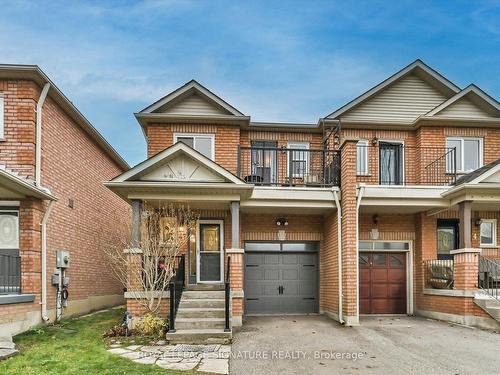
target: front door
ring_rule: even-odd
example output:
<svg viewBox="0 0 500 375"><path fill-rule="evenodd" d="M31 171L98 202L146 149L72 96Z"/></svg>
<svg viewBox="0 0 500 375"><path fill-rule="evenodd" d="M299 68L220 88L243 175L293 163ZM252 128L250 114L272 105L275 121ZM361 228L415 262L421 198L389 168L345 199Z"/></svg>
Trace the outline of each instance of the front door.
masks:
<svg viewBox="0 0 500 375"><path fill-rule="evenodd" d="M453 260L453 255L449 252L459 248L459 221L452 219L438 219L437 224L437 258L441 260Z"/></svg>
<svg viewBox="0 0 500 375"><path fill-rule="evenodd" d="M223 220L200 220L198 224L198 238L197 245L198 263L197 282L202 283L219 283L223 281L223 238Z"/></svg>
<svg viewBox="0 0 500 375"><path fill-rule="evenodd" d="M379 177L381 185L401 185L403 182L403 146L401 143L383 142L379 142Z"/></svg>

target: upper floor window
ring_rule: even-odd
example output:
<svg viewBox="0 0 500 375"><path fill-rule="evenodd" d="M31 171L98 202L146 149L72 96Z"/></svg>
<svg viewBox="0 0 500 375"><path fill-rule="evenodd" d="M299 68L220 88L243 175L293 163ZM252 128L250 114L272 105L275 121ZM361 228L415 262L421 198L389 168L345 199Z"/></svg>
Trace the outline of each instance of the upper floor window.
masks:
<svg viewBox="0 0 500 375"><path fill-rule="evenodd" d="M456 173L467 173L479 168L483 165L483 138L459 137L448 137L446 141L446 147L451 148L455 148L455 156L451 153L448 154L447 163L447 171L455 171L453 167L456 159Z"/></svg>
<svg viewBox="0 0 500 375"><path fill-rule="evenodd" d="M497 221L494 219L482 219L480 226L480 246L496 246L497 242L496 238L497 232Z"/></svg>
<svg viewBox="0 0 500 375"><path fill-rule="evenodd" d="M2 94L0 92L0 139L4 138L4 98Z"/></svg>
<svg viewBox="0 0 500 375"><path fill-rule="evenodd" d="M215 148L214 144L215 142L215 138L213 134L192 134L178 133L174 135L174 143L182 142L209 158L215 161Z"/></svg>
<svg viewBox="0 0 500 375"><path fill-rule="evenodd" d="M308 174L309 164L309 154L307 150L309 149L309 142L288 142L288 148L292 150L289 154L289 169L292 173L292 177L296 177L303 178ZM300 151L304 149L306 151Z"/></svg>
<svg viewBox="0 0 500 375"><path fill-rule="evenodd" d="M368 175L369 173L368 150L368 141L366 140L361 140L357 142L356 157L356 174L359 175Z"/></svg>

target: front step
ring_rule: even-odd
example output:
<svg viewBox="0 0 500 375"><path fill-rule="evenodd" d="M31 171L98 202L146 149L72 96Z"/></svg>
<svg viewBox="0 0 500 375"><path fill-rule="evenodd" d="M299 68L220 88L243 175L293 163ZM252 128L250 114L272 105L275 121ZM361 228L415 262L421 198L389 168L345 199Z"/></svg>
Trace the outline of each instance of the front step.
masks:
<svg viewBox="0 0 500 375"><path fill-rule="evenodd" d="M497 299L483 295L482 295L474 297L474 302L486 312L495 320L499 323L500 323L500 301Z"/></svg>
<svg viewBox="0 0 500 375"><path fill-rule="evenodd" d="M182 299L224 299L225 297L225 291L223 290L205 290L201 291L195 290L185 290L182 294Z"/></svg>
<svg viewBox="0 0 500 375"><path fill-rule="evenodd" d="M179 310L177 314L176 319L189 318L220 318L225 319L225 308L198 308L194 308L184 308Z"/></svg>
<svg viewBox="0 0 500 375"><path fill-rule="evenodd" d="M192 299L185 299L183 294L179 307L179 311L188 308L224 308L225 304L225 299L204 299L200 298Z"/></svg>
<svg viewBox="0 0 500 375"><path fill-rule="evenodd" d="M195 284L193 285L189 285L184 289L187 291L217 291L224 290L224 284Z"/></svg>
<svg viewBox="0 0 500 375"><path fill-rule="evenodd" d="M166 334L166 338L169 344L177 344L181 343L188 344L227 344L231 343L232 337L232 332L225 332L219 329L188 329L184 330L178 330L175 332L169 332Z"/></svg>
<svg viewBox="0 0 500 375"><path fill-rule="evenodd" d="M209 318L206 317L202 318L175 318L175 327L180 330L185 329L224 329L225 325L225 321L224 318Z"/></svg>

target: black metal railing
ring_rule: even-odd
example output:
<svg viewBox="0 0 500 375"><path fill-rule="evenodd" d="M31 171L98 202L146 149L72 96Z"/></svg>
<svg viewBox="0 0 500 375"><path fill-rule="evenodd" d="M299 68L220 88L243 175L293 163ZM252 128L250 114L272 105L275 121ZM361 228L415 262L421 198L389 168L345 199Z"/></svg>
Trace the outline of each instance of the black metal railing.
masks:
<svg viewBox="0 0 500 375"><path fill-rule="evenodd" d="M177 312L182 295L183 290L185 285L185 257L186 256L182 255L177 258L177 265L176 272L171 281L169 285L170 299L170 306L169 323L168 332L175 332L175 320Z"/></svg>
<svg viewBox="0 0 500 375"><path fill-rule="evenodd" d="M478 283L480 288L493 298L500 299L500 260L494 259L490 259L483 257L479 257L479 272Z"/></svg>
<svg viewBox="0 0 500 375"><path fill-rule="evenodd" d="M230 330L230 266L231 258L229 255L227 259L227 264L225 280L225 327L224 331L229 332Z"/></svg>
<svg viewBox="0 0 500 375"><path fill-rule="evenodd" d="M424 261L425 279L425 288L444 289L453 289L454 279L454 264L453 260L428 260Z"/></svg>
<svg viewBox="0 0 500 375"><path fill-rule="evenodd" d="M428 147L408 146L398 143L381 141L374 145L358 144L356 150L356 172L359 180L368 184L393 185L453 185L457 179L457 164L455 148L443 147Z"/></svg>
<svg viewBox="0 0 500 375"><path fill-rule="evenodd" d="M340 186L340 151L336 150L316 149L279 148L259 147L239 147L237 172L238 176L246 182L257 185L280 186L310 186L315 187Z"/></svg>
<svg viewBox="0 0 500 375"><path fill-rule="evenodd" d="M13 255L0 255L0 294L21 294L22 287L21 266L21 257Z"/></svg>

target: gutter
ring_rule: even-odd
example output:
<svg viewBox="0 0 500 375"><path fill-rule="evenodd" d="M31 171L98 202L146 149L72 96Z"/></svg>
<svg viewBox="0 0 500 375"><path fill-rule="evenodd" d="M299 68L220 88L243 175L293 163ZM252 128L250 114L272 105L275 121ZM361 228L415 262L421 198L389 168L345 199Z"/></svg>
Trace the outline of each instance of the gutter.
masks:
<svg viewBox="0 0 500 375"><path fill-rule="evenodd" d="M41 187L41 152L42 144L41 146L42 132L42 108L46 98L48 91L50 87L50 83L46 83L43 88L36 106L36 143L35 166L35 182L36 186Z"/></svg>
<svg viewBox="0 0 500 375"><path fill-rule="evenodd" d="M47 223L55 201L50 201L45 212L41 222L41 250L42 261L41 268L42 266L42 271L41 306L42 304L41 313L41 317L44 322L48 322L49 318L47 315Z"/></svg>
<svg viewBox="0 0 500 375"><path fill-rule="evenodd" d="M338 195L338 191L334 188L332 188L332 191L337 209L337 225L338 247L338 278L339 282L338 309L338 316L340 324L344 324L345 322L343 318L343 290L342 267L342 227L341 229L342 221L342 210L340 204Z"/></svg>

